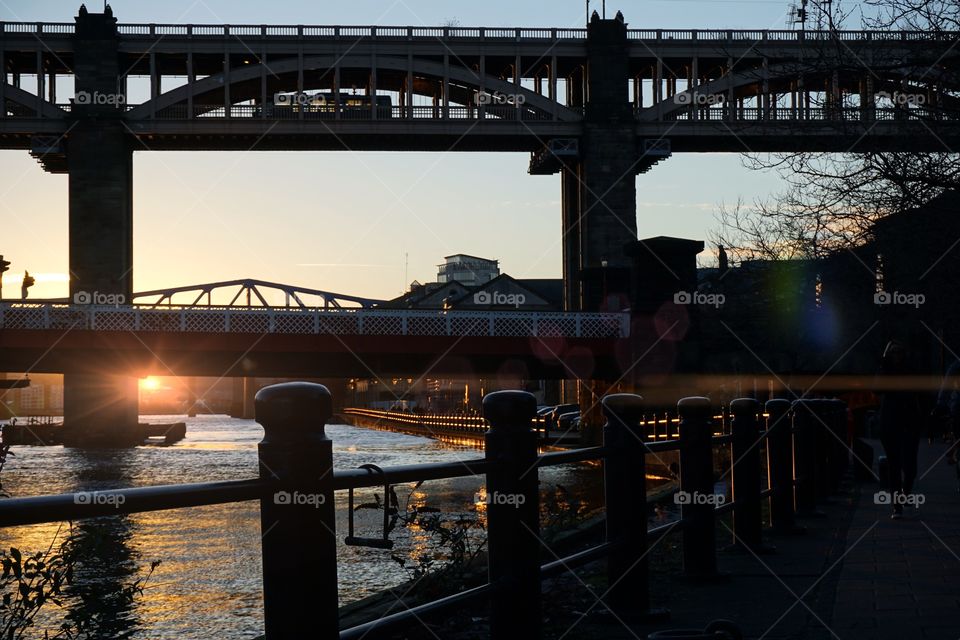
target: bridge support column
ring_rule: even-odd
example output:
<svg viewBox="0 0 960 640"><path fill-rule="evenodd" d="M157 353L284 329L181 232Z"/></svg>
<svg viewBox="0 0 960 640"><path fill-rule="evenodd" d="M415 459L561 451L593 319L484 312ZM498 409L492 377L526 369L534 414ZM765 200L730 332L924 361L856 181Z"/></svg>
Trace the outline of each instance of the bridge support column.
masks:
<svg viewBox="0 0 960 640"><path fill-rule="evenodd" d="M233 389L231 407L231 417L241 419L254 419L254 399L258 389L255 378L243 377L237 377L232 380Z"/></svg>
<svg viewBox="0 0 960 640"><path fill-rule="evenodd" d="M75 101L72 113L76 120L67 137L67 165L69 173L69 242L70 294L75 304L128 304L132 296L132 149L121 120L118 43L116 20L111 13L89 15L84 11L77 19L75 35ZM137 379L112 370L64 376L64 442L69 446L129 446L136 443L138 404Z"/></svg>
<svg viewBox="0 0 960 640"><path fill-rule="evenodd" d="M565 295L565 309L571 311L592 311L611 308L610 300L623 299L629 287L629 259L624 252L624 246L637 240L635 177L639 160L635 123L629 92L629 72L626 26L622 19L605 20L591 19L588 29L587 48L588 52L587 71L588 97L578 163L563 170L563 248ZM605 393L629 389L611 389L609 381L586 379L578 381L578 397L582 412L580 428L582 443L599 444L604 421L599 400Z"/></svg>

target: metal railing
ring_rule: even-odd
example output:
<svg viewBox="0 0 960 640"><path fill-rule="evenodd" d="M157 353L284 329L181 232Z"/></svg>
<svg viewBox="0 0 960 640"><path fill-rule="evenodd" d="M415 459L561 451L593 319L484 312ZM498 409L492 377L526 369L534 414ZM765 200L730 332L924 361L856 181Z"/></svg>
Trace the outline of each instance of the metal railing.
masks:
<svg viewBox="0 0 960 640"><path fill-rule="evenodd" d="M602 446L538 455L536 434L529 428L537 407L534 395L519 391L500 391L484 397L483 412L488 424L483 458L458 462L386 468L375 474L366 469L334 471L331 444L323 429L332 414L331 396L324 386L308 383L287 383L264 388L256 396L256 415L266 434L259 445L260 477L255 479L0 500L0 527L253 500L260 500L261 528L272 533L262 537L264 620L267 640L308 636L334 640L382 637L396 628L481 599L490 601L491 639L536 637L541 624L540 580L606 557L609 588L602 601L615 615L649 612L650 583L647 550L651 541L678 529L682 534L683 571L694 577L717 575L715 518L732 511L734 543L755 551L762 548L762 499L770 499L770 524L776 532L795 531L794 502L798 513L814 514L818 503L837 491L847 461L845 445L846 404L833 400L767 401L764 429L760 403L750 398L732 401L730 434L715 436L710 400L698 396L679 401L679 438L647 444L640 422L644 414L643 398L630 394L607 395L601 402L606 421ZM336 527L334 491L478 475L486 475L486 493L524 499L490 500L487 508L488 582L483 585L342 631L338 619ZM606 533L603 543L564 558L540 564L538 468L599 459L604 461ZM679 521L648 529L646 491L636 489L646 476L646 457L669 451L679 451ZM728 473L732 482L732 501L713 501L715 470L714 448L730 446ZM310 575L310 587L290 578ZM313 497L306 501L289 499L299 494ZM760 450L766 451L766 475Z"/></svg>
<svg viewBox="0 0 960 640"><path fill-rule="evenodd" d="M269 107L264 109L258 105L245 104L233 105L228 108L223 105L193 105L192 112L186 104L177 104L157 110L155 119L172 120L195 118L200 119L237 119L279 121L368 121L378 120L386 122L410 120L470 120L514 122L519 121L547 121L555 119L554 115L545 111L524 106L519 108L514 106L441 106L418 105L410 106L344 107L340 108L312 106L301 109L281 107Z"/></svg>
<svg viewBox="0 0 960 640"><path fill-rule="evenodd" d="M342 308L338 309L300 308L157 306L151 305L74 305L51 303L2 303L0 307L0 328L4 329L187 332L364 335L526 337L624 338L630 335L629 313L586 313L507 311L450 311L370 309Z"/></svg>
<svg viewBox="0 0 960 640"><path fill-rule="evenodd" d="M125 23L118 25L118 31L123 37L161 37L180 36L194 38L322 38L344 39L371 38L381 40L448 39L509 40L584 41L588 35L586 28L516 27L387 26L305 25L242 25ZM847 41L953 41L960 38L960 32L933 30L924 31L864 30L772 30L765 29L739 30L693 29L628 29L628 39L661 42L718 42L759 41L793 42L842 40ZM0 33L62 35L74 34L75 23L13 22L0 22Z"/></svg>
<svg viewBox="0 0 960 640"><path fill-rule="evenodd" d="M840 108L818 107L739 107L731 109L721 105L708 108L686 108L665 113L662 118L667 121L703 121L707 122L728 121L800 122L807 121L853 122L894 121L920 120L931 121L953 121L960 120L960 111L951 109L942 109L927 107L848 107ZM637 110L638 116L646 109Z"/></svg>

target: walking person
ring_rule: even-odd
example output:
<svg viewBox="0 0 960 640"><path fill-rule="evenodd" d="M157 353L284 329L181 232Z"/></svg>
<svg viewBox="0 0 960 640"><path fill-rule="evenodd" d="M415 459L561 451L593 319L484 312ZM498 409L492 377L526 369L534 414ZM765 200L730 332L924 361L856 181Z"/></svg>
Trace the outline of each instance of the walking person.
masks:
<svg viewBox="0 0 960 640"><path fill-rule="evenodd" d="M917 471L917 462L921 423L921 414L919 397L915 390L907 388L910 382L909 378L913 372L906 346L896 341L889 341L884 351L880 370L882 385L880 392L881 400L880 413L881 440L887 459L887 479L893 511L891 518L898 519L902 518L904 498L912 493Z"/></svg>

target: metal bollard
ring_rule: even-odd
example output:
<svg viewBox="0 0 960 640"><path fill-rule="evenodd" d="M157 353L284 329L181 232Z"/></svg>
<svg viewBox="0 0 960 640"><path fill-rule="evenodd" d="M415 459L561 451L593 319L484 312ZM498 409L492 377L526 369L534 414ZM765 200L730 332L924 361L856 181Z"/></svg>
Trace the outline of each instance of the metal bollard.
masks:
<svg viewBox="0 0 960 640"><path fill-rule="evenodd" d="M603 431L603 444L608 452L604 460L604 481L606 512L606 541L614 545L607 558L609 589L604 598L607 608L620 618L666 619L670 615L664 610L651 611L649 604L649 571L647 529L647 513L645 456L647 451L643 429L640 425L644 409L642 396L633 394L613 394L602 398L602 409L607 421Z"/></svg>
<svg viewBox="0 0 960 640"><path fill-rule="evenodd" d="M794 426L795 431L794 444L795 492L796 515L803 517L821 517L826 515L816 509L817 495L817 476L818 472L817 453L817 433L819 422L814 410L814 400L798 399L793 402Z"/></svg>
<svg viewBox="0 0 960 640"><path fill-rule="evenodd" d="M759 401L749 398L742 398L732 401L730 407L732 416L732 490L734 502L733 523L735 543L756 551L761 550L761 473L759 431L758 425Z"/></svg>
<svg viewBox="0 0 960 640"><path fill-rule="evenodd" d="M536 434L529 428L536 411L536 399L532 394L521 391L502 391L488 394L482 402L484 416L490 423L490 429L485 435L485 456L490 465L487 472L487 488L488 570L490 583L496 586L491 598L490 637L494 640L505 640L516 637L540 638L541 617L540 600L540 559L538 471L536 464L538 455Z"/></svg>
<svg viewBox="0 0 960 640"><path fill-rule="evenodd" d="M691 578L708 578L717 576L714 507L712 497L714 491L713 478L712 431L710 423L711 409L709 398L689 397L680 400L678 404L680 419L680 490L681 516L684 522L682 537L684 573Z"/></svg>
<svg viewBox="0 0 960 640"><path fill-rule="evenodd" d="M267 386L255 395L255 416L266 432L258 447L261 478L275 481L275 488L261 498L261 522L265 639L280 640L310 637L333 640L339 638L337 566L333 480L332 442L324 432L325 424L332 414L331 394L324 385L302 382L293 382ZM308 576L310 588L304 588L304 582L296 576Z"/></svg>
<svg viewBox="0 0 960 640"><path fill-rule="evenodd" d="M795 523L794 514L794 485L793 440L790 401L783 399L771 399L765 405L768 416L767 452L768 482L772 490L770 502L770 520L773 531L778 534L790 534L802 531Z"/></svg>

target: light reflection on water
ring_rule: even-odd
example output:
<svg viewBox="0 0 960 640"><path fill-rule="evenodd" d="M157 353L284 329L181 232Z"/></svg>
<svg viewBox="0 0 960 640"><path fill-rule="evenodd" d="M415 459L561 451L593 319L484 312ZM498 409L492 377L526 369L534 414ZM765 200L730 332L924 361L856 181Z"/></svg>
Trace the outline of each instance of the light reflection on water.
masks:
<svg viewBox="0 0 960 640"><path fill-rule="evenodd" d="M162 560L133 612L118 612L118 618L138 628L135 637L157 639L203 637L251 638L262 632L262 608L259 509L255 501L130 515L80 523L103 537L103 561L117 564L117 571L102 566L91 569L90 583L106 577L129 582L122 569L132 563L146 568L152 560ZM176 417L150 416L152 422L187 421L187 438L171 447L145 447L116 451L88 451L58 447L16 447L3 472L3 487L14 497L148 485L244 479L258 476L256 445L262 437L262 428L251 420L239 420L221 416ZM346 469L369 463L387 466L454 461L482 457L482 451L415 436L329 424L326 431L333 440L335 468ZM341 541L347 530L346 492L337 492L338 574L342 604L405 581L408 576L387 551L344 546ZM441 509L446 513L463 513L472 507L473 495L482 488L482 477L425 482L415 497L416 502ZM36 551L48 548L61 523L24 527L0 529L0 545ZM588 470L567 466L540 470L542 488L558 484L576 488ZM378 537L383 514L363 510L357 514L357 535ZM424 541L409 537L417 534L400 528L392 534L399 547L422 549ZM375 489L357 492L357 502L371 500ZM413 485L396 488L402 504Z"/></svg>

